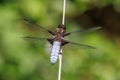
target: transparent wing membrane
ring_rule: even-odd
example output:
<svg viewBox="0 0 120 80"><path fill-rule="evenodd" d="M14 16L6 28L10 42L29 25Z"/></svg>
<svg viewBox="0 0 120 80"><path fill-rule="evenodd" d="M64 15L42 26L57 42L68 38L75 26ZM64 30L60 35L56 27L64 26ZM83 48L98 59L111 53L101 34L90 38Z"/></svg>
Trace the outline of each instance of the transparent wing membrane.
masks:
<svg viewBox="0 0 120 80"><path fill-rule="evenodd" d="M23 19L24 22L31 26L38 27L36 28L45 29L43 30L49 31L49 30L33 22L27 19Z"/></svg>
<svg viewBox="0 0 120 80"><path fill-rule="evenodd" d="M99 27L95 27L84 30L77 30L66 33L71 35L68 36L64 38L67 40L71 40L72 42L72 40L79 43L80 39L82 41L85 37L86 36L91 32L97 31L97 30L101 29L100 25Z"/></svg>
<svg viewBox="0 0 120 80"><path fill-rule="evenodd" d="M33 37L25 36L27 37L22 37L23 39L30 40L41 40L39 41L43 40L47 40L47 38L43 38Z"/></svg>
<svg viewBox="0 0 120 80"><path fill-rule="evenodd" d="M69 32L70 34L75 33L87 33L101 29L101 26L97 27L95 27L84 30L78 30Z"/></svg>
<svg viewBox="0 0 120 80"><path fill-rule="evenodd" d="M74 45L80 48L84 48L91 49L97 49L94 47L89 45L78 43L67 41L69 42L68 45Z"/></svg>
<svg viewBox="0 0 120 80"><path fill-rule="evenodd" d="M63 49L68 50L77 50L81 49L86 50L90 50L88 49L92 50L96 49L96 47L89 45L78 43L70 41L66 41L69 43L65 45L64 44Z"/></svg>
<svg viewBox="0 0 120 80"><path fill-rule="evenodd" d="M32 31L34 35L37 35L41 37L47 37L51 36L51 33L53 35L55 33L50 30L35 23L34 22L27 19L23 19L23 21L27 26L28 30Z"/></svg>
<svg viewBox="0 0 120 80"><path fill-rule="evenodd" d="M43 47L45 46L47 47L45 48L51 47L51 45L48 41L47 42L47 38L32 37L27 36L25 37L21 37L29 43L36 45L38 45L38 47ZM46 45L46 44L50 44L49 46L47 46Z"/></svg>

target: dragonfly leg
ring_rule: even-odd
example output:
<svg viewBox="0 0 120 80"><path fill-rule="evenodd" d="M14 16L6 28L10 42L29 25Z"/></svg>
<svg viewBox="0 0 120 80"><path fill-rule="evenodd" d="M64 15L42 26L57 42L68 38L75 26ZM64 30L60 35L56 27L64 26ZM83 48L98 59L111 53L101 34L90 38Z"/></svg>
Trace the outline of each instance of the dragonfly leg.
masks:
<svg viewBox="0 0 120 80"><path fill-rule="evenodd" d="M53 40L54 42L53 38L49 38L47 39L52 46L53 44Z"/></svg>
<svg viewBox="0 0 120 80"><path fill-rule="evenodd" d="M62 55L62 50L61 48L59 54Z"/></svg>
<svg viewBox="0 0 120 80"><path fill-rule="evenodd" d="M53 35L55 35L55 33L49 30L48 31L49 33Z"/></svg>
<svg viewBox="0 0 120 80"><path fill-rule="evenodd" d="M64 40L62 40L62 46L63 46L69 43L68 41Z"/></svg>
<svg viewBox="0 0 120 80"><path fill-rule="evenodd" d="M63 34L63 36L67 36L71 34L72 33L67 33Z"/></svg>

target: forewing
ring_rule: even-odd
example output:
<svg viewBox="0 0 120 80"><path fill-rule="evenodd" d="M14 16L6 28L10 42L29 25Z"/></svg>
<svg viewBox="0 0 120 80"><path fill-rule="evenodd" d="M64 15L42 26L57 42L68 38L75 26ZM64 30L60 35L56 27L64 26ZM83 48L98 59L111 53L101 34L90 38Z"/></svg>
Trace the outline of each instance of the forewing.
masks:
<svg viewBox="0 0 120 80"><path fill-rule="evenodd" d="M27 29L29 33L30 31L29 35L30 33L33 37L33 35L43 37L47 37L45 38L50 37L53 35L48 32L55 33L50 30L35 23L34 22L27 19L22 19L22 20L26 26L25 26Z"/></svg>
<svg viewBox="0 0 120 80"><path fill-rule="evenodd" d="M99 27L95 27L84 30L77 30L69 32L67 33L70 34L66 37L64 38L68 40L73 40L74 41L75 39L76 42L80 42L78 41L83 40L86 35L88 35L88 33L96 31L100 29L101 29L100 25Z"/></svg>
<svg viewBox="0 0 120 80"><path fill-rule="evenodd" d="M89 29L83 30L78 30L69 32L70 34L73 33L87 33L101 29L100 25L99 27L94 27Z"/></svg>
<svg viewBox="0 0 120 80"><path fill-rule="evenodd" d="M77 30L66 33L66 34L70 34L66 37L65 38L69 40L70 38L70 40L74 38L73 37L75 38L78 37L82 37L86 35L91 32L97 31L97 30L101 29L100 25L99 27L95 27L84 30ZM78 39L80 38L76 38Z"/></svg>

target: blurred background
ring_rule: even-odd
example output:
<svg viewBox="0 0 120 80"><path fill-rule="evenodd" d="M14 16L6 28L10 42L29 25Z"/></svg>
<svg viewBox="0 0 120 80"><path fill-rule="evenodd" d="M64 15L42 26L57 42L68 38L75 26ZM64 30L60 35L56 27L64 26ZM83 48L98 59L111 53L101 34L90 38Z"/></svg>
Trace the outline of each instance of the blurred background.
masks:
<svg viewBox="0 0 120 80"><path fill-rule="evenodd" d="M87 49L82 49L77 46L78 47L66 46L63 50L63 57L62 76L62 80L120 80L120 24L120 0L67 0L66 11L66 19L65 23L68 32L71 31L90 28L99 26L103 27L101 29L94 32L91 32L84 35L84 33L82 34L78 33L73 34L69 37L67 37L67 39L74 42L81 43L93 46L97 48L98 49L93 50ZM24 23L23 18L26 18L34 22L54 31L57 27L57 25L61 23L62 17L62 6L63 0L49 0L51 1L45 0L0 0L0 80L56 80L57 78L58 66L58 61L54 66L50 64L49 58L50 52L46 47L47 43L40 41L31 41L25 40L21 37L28 36L36 36L41 37L42 35L46 35L46 32L41 34L39 30L29 26Z"/></svg>

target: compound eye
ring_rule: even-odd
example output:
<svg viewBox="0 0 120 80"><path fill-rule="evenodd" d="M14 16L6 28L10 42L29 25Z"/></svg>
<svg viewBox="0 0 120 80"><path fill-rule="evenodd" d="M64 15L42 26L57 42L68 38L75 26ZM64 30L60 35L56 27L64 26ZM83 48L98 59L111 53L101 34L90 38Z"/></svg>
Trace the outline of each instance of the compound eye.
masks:
<svg viewBox="0 0 120 80"><path fill-rule="evenodd" d="M62 24L58 25L58 28L64 28L66 27Z"/></svg>

